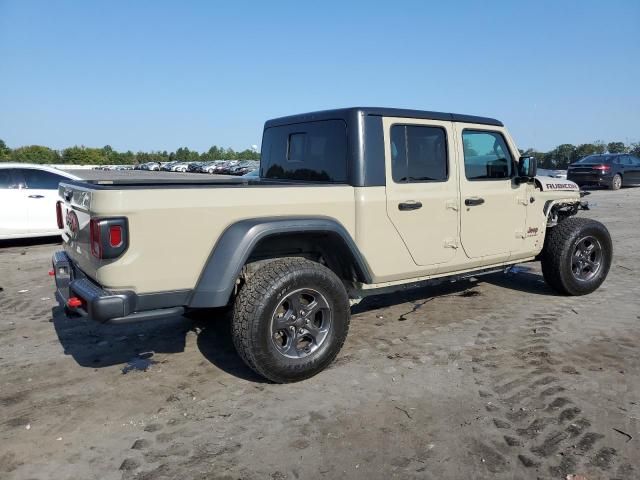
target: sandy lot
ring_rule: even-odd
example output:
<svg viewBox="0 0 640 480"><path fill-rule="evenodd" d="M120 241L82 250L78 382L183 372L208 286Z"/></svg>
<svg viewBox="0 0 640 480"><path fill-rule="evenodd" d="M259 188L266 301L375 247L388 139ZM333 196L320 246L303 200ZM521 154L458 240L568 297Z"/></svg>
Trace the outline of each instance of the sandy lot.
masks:
<svg viewBox="0 0 640 480"><path fill-rule="evenodd" d="M493 479L564 478L569 474L581 474L589 478L640 479L640 244L640 189L624 189L617 192L595 191L589 200L598 205L587 215L602 221L611 229L615 248L613 268L603 287L591 296L571 298L556 296L544 285L537 264L526 264L510 275L498 275L401 294L371 298L353 308L352 328L345 347L332 367L309 381L290 385L271 385L254 376L236 356L221 317L194 321L178 318L147 325L108 327L64 317L53 301L53 284L47 273L55 242L0 246L0 479L365 479L414 478Z"/></svg>

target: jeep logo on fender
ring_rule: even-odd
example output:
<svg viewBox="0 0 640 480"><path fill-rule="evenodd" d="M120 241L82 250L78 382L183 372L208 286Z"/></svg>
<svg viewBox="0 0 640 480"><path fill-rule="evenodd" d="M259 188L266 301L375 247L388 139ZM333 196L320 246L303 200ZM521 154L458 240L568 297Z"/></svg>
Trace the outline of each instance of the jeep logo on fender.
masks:
<svg viewBox="0 0 640 480"><path fill-rule="evenodd" d="M70 239L74 240L77 239L79 231L79 223L78 218L74 211L70 210L72 211L67 211L66 219L65 222L69 230Z"/></svg>

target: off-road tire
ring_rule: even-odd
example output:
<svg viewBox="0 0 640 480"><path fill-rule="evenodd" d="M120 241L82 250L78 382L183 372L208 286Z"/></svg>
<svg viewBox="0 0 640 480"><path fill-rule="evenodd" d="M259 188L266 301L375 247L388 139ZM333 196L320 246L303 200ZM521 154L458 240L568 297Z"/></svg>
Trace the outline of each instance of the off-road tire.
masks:
<svg viewBox="0 0 640 480"><path fill-rule="evenodd" d="M622 186L622 177L620 174L616 174L612 177L611 184L609 185L609 189L614 190L619 190Z"/></svg>
<svg viewBox="0 0 640 480"><path fill-rule="evenodd" d="M327 367L334 359L342 347L347 336L350 320L350 306L347 292L343 284L333 271L318 263L303 258L287 257L266 262L243 284L235 300L231 328L234 345L239 355L250 368L263 377L277 383L285 383L303 380L315 375ZM274 310L287 294L301 288L312 288L320 292L329 303L331 310L331 326L326 338L317 350L303 358L289 358L282 355L272 343L271 323Z"/></svg>
<svg viewBox="0 0 640 480"><path fill-rule="evenodd" d="M541 265L544 278L547 284L558 293L575 296L588 294L596 290L604 281L611 266L612 254L612 243L610 235L606 227L601 223L591 219L571 217L548 230L545 240L545 244L541 256ZM586 236L592 236L600 242L602 250L602 258L600 267L596 275L588 280L577 280L572 271L572 257L576 243Z"/></svg>

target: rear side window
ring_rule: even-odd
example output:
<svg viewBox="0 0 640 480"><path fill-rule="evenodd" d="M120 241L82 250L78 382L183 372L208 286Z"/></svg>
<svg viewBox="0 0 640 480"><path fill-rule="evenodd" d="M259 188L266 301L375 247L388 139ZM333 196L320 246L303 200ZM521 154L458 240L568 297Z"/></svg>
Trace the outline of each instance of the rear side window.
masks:
<svg viewBox="0 0 640 480"><path fill-rule="evenodd" d="M340 119L312 122L266 128L263 137L261 165L261 176L267 178L320 182L347 183L347 128L345 122Z"/></svg>
<svg viewBox="0 0 640 480"><path fill-rule="evenodd" d="M446 134L444 129L437 127L410 125L392 125L391 130L391 144L392 176L394 183L406 183L436 181L446 181L448 177L447 150Z"/></svg>
<svg viewBox="0 0 640 480"><path fill-rule="evenodd" d="M24 180L22 176L18 170L14 169L9 169L5 168L0 170L0 189L18 189L24 187Z"/></svg>
<svg viewBox="0 0 640 480"><path fill-rule="evenodd" d="M10 185L11 181L11 175L10 177L9 169L0 169L0 189L8 189Z"/></svg>
<svg viewBox="0 0 640 480"><path fill-rule="evenodd" d="M475 130L464 130L462 134L464 154L465 173L468 180L490 180L510 178L512 174L513 166L513 160L505 141L502 135L498 132L494 132Z"/></svg>
<svg viewBox="0 0 640 480"><path fill-rule="evenodd" d="M32 189L36 189L57 190L59 182L66 180L66 178L62 176L46 171L34 169L22 169L21 172L24 176L27 188Z"/></svg>

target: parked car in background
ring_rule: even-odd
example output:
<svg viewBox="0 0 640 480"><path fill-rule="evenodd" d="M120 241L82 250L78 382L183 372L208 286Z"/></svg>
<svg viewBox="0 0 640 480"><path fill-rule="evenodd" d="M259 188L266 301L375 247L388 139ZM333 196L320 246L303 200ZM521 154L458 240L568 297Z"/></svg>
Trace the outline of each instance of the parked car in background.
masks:
<svg viewBox="0 0 640 480"><path fill-rule="evenodd" d="M201 167L204 162L199 161L195 161L193 162L189 162L188 165L187 170L188 172L197 173Z"/></svg>
<svg viewBox="0 0 640 480"><path fill-rule="evenodd" d="M612 190L617 190L624 186L640 185L640 159L634 156L627 154L598 154L585 157L569 165L567 173L567 179L576 183L580 186L589 185L604 186Z"/></svg>
<svg viewBox="0 0 640 480"><path fill-rule="evenodd" d="M62 231L58 229L56 214L56 203L58 199L58 185L61 181L80 180L77 176L54 168L33 164L9 163L0 163L0 239L7 239L59 235Z"/></svg>
<svg viewBox="0 0 640 480"><path fill-rule="evenodd" d="M567 179L567 171L565 170L560 170L548 169L538 168L538 172L537 175L541 176L545 176L553 178L563 179Z"/></svg>
<svg viewBox="0 0 640 480"><path fill-rule="evenodd" d="M160 169L160 163L158 162L146 162L148 163L141 164L141 169L144 170L155 171L159 171Z"/></svg>
<svg viewBox="0 0 640 480"><path fill-rule="evenodd" d="M242 161L238 163L238 164L231 168L229 173L232 175L243 175L247 173L256 168L254 162L250 161Z"/></svg>

